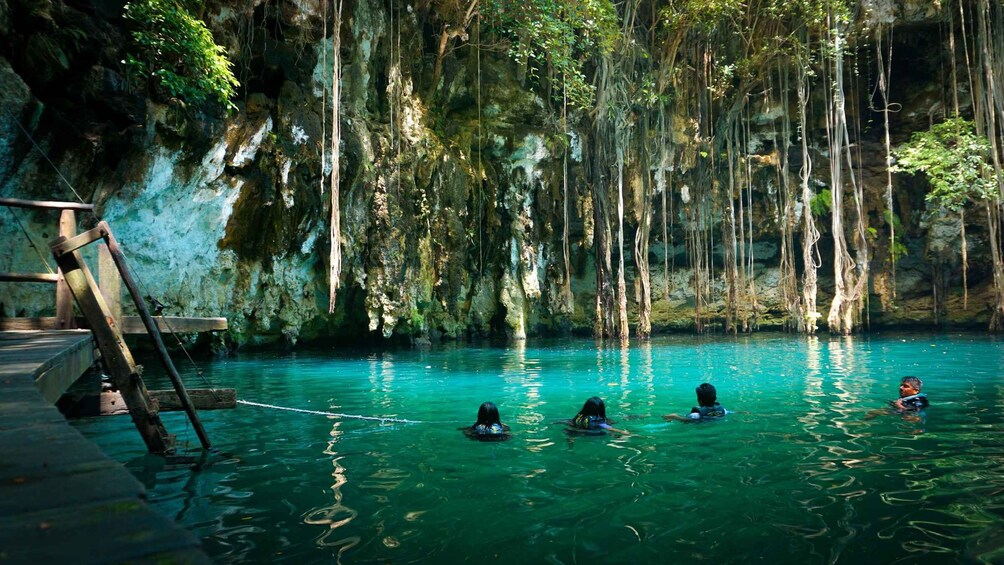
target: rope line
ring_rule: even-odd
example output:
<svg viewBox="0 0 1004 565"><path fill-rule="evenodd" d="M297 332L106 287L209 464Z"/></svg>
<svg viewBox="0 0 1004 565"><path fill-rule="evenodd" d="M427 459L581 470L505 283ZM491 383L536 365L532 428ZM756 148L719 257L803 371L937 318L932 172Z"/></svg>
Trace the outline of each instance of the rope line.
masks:
<svg viewBox="0 0 1004 565"><path fill-rule="evenodd" d="M13 209L9 207L7 208L15 220L30 245L36 253L50 275L56 273L51 267L22 222Z"/></svg>
<svg viewBox="0 0 1004 565"><path fill-rule="evenodd" d="M20 120L13 116L11 116L18 127L25 135L34 147L55 171L59 177L82 204L84 202L83 198L79 195L71 183L66 178L55 164L50 160L48 156L41 148L24 126L20 122Z"/></svg>
<svg viewBox="0 0 1004 565"><path fill-rule="evenodd" d="M293 408L242 400L237 400L238 405L239 404L301 413L328 416L351 419L355 419L371 421L378 421L382 423L390 422L397 423L408 423L413 424L424 423L420 421L401 419L390 417L380 417L346 414Z"/></svg>

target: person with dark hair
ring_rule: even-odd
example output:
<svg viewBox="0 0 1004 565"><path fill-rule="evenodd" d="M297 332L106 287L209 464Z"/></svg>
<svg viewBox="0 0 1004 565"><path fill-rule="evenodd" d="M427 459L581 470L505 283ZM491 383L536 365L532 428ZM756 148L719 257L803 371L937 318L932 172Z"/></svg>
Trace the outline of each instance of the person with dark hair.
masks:
<svg viewBox="0 0 1004 565"><path fill-rule="evenodd" d="M628 432L612 427L607 420L604 402L601 398L594 396L586 401L581 409L573 419L564 421L565 425L569 426L569 431L597 435L607 431L628 435Z"/></svg>
<svg viewBox="0 0 1004 565"><path fill-rule="evenodd" d="M692 408L691 412L687 416L683 416L676 414L670 414L663 416L667 421L680 420L678 421L697 422L713 420L722 418L730 412L717 402L717 393L715 387L708 383L703 383L696 388L698 406Z"/></svg>
<svg viewBox="0 0 1004 565"><path fill-rule="evenodd" d="M476 423L468 428L461 428L468 437L481 441L497 441L504 440L509 438L509 427L501 423L499 411L496 405L491 402L485 402L479 407Z"/></svg>
<svg viewBox="0 0 1004 565"><path fill-rule="evenodd" d="M905 420L923 422L925 414L924 410L930 405L926 393L920 393L923 383L918 377L907 376L901 378L899 389L899 398L888 403L889 407L869 411L864 417L865 420L871 420L879 416L896 413L902 416Z"/></svg>
<svg viewBox="0 0 1004 565"><path fill-rule="evenodd" d="M899 387L899 393L900 397L897 400L890 402L891 406L901 413L908 412L916 412L927 408L929 404L925 393L921 393L923 382L917 377L907 376L902 378Z"/></svg>

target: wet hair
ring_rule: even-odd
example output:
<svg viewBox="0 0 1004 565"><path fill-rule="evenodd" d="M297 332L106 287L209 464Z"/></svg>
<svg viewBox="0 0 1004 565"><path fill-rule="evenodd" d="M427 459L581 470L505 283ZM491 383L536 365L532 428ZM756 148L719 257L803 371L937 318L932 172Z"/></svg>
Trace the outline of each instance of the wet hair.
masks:
<svg viewBox="0 0 1004 565"><path fill-rule="evenodd" d="M708 407L713 406L717 400L717 393L715 387L708 383L704 383L696 387L697 400L700 406Z"/></svg>
<svg viewBox="0 0 1004 565"><path fill-rule="evenodd" d="M911 376L906 376L901 379L901 384L907 384L918 391L922 389L923 384L921 379L917 377Z"/></svg>
<svg viewBox="0 0 1004 565"><path fill-rule="evenodd" d="M479 408L477 418L476 426L482 425L488 427L494 424L499 424L501 425L499 412L497 406L491 402L484 402Z"/></svg>
<svg viewBox="0 0 1004 565"><path fill-rule="evenodd" d="M588 399L584 404L577 416L597 416L606 419L605 406L603 400L596 396L595 396Z"/></svg>

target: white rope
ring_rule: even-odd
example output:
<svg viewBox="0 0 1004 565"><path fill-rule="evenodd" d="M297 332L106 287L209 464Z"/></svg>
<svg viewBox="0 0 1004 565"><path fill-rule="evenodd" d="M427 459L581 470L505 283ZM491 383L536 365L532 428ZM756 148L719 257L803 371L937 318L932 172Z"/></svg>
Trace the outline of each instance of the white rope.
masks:
<svg viewBox="0 0 1004 565"><path fill-rule="evenodd" d="M382 423L390 422L397 423L410 423L415 424L423 422L418 421L388 417L379 417L355 415L293 408L273 405L242 400L237 400L236 403L252 406L310 414L352 419L356 419L374 421L378 421Z"/></svg>

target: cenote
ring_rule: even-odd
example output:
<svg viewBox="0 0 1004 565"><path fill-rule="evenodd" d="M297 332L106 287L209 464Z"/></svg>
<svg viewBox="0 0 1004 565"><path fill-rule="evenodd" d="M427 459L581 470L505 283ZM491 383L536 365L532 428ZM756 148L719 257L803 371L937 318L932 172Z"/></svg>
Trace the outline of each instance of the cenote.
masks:
<svg viewBox="0 0 1004 565"><path fill-rule="evenodd" d="M1004 556L1004 439L1001 435L1004 355L1000 338L982 335L910 334L838 338L773 335L746 337L666 337L619 346L586 340L517 342L504 347L450 346L377 352L315 349L286 355L246 353L202 367L213 385L238 388L239 399L306 410L413 420L421 423L364 420L249 406L201 413L215 450L204 455L181 414L165 414L166 424L188 448L168 460L147 454L128 418L91 418L75 425L147 484L151 505L195 533L216 562L363 563L629 563L680 560L877 563L1002 562ZM592 394L605 398L608 416L631 435L571 436L556 421L573 416ZM921 376L932 405L919 422L891 413L867 420L866 414L894 399L902 375ZM663 421L662 414L690 411L696 384L713 382L723 405L736 412L722 421L694 425ZM514 435L506 442L482 443L465 438L458 428L472 424L480 402L494 400Z"/></svg>

